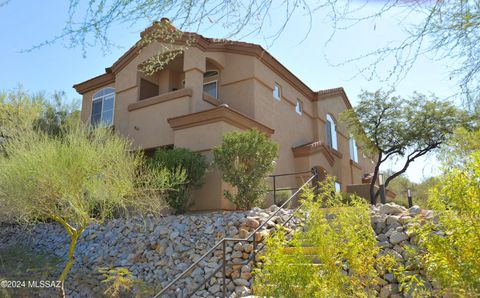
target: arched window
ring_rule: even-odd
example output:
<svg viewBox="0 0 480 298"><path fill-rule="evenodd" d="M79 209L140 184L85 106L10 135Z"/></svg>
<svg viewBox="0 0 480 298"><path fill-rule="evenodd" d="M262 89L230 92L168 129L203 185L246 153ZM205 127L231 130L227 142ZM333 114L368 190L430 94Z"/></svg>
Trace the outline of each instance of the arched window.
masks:
<svg viewBox="0 0 480 298"><path fill-rule="evenodd" d="M335 122L333 118L330 114L327 114L326 119L326 126L327 140L327 144L332 148L336 150L338 150L337 139L336 126Z"/></svg>
<svg viewBox="0 0 480 298"><path fill-rule="evenodd" d="M113 124L114 109L115 103L115 89L111 87L107 87L109 88L104 88L94 94L92 102L91 125L95 126L101 123L104 125L109 126Z"/></svg>
<svg viewBox="0 0 480 298"><path fill-rule="evenodd" d="M349 143L350 151L350 159L355 162L358 163L358 148L355 140L351 134L350 137Z"/></svg>

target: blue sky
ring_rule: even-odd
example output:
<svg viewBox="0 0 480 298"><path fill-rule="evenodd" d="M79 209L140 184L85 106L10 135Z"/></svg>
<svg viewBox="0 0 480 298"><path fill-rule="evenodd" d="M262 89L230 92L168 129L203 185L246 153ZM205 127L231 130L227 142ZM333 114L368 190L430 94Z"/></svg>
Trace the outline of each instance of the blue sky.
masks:
<svg viewBox="0 0 480 298"><path fill-rule="evenodd" d="M119 46L105 53L101 49L93 47L87 49L86 57L82 56L81 48L69 48L67 43L60 42L27 52L22 52L61 33L67 16L68 1L55 0L47 1L14 0L0 9L0 55L1 59L0 90L12 89L21 84L31 92L44 91L49 94L57 90L66 92L68 100L79 100L80 97L71 86L100 74L138 40L140 31L150 24L146 21L132 26L117 26L113 28L111 37ZM374 91L379 88L389 88L387 84L377 81L368 81L362 76L352 77L366 62L358 62L336 67L328 65L326 59L336 64L387 44L395 38L401 38L402 32L393 18L363 23L346 31L337 32L333 41L326 47L325 43L331 32L329 25L324 23L324 19L319 13L312 23L312 30L303 41L308 25L305 16L297 14L282 34L272 45L259 35L246 37L244 41L259 43L296 75L314 90L343 86L353 104L357 103L357 97L362 89ZM397 93L407 96L415 90L424 93L432 92L441 97L452 96L455 85L449 78L446 66L449 61L437 61L426 59L419 59L407 77L396 86ZM417 181L436 173L434 158L421 160L413 165L407 173L412 180ZM211 37L223 37L226 32L214 27L198 33ZM273 28L281 22L282 13L273 13L273 20L268 25ZM367 9L375 10L375 4L371 4ZM380 73L387 71L386 67L379 69Z"/></svg>

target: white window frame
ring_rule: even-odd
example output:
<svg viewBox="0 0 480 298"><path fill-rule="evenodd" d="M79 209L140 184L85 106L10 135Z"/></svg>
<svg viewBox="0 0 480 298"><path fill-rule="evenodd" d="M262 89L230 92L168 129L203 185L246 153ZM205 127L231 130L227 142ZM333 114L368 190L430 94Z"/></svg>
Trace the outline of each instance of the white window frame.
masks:
<svg viewBox="0 0 480 298"><path fill-rule="evenodd" d="M213 98L218 99L218 80L211 80L213 81L204 82L202 87L204 87L206 85L210 84L215 83L215 92L216 96ZM203 88L202 91L210 96L211 96L211 95L203 91Z"/></svg>
<svg viewBox="0 0 480 298"><path fill-rule="evenodd" d="M297 99L297 103L295 107L295 111L298 115L302 115L303 113L303 102L299 99Z"/></svg>
<svg viewBox="0 0 480 298"><path fill-rule="evenodd" d="M93 106L95 102L102 101L102 106L100 114L100 119L99 123L106 125L108 127L113 126L115 117L115 113L116 93L115 88L111 87L106 87L97 91L92 97L91 109L90 116L90 125L94 125L92 122L93 110ZM111 123L106 124L103 120L104 104L104 102L105 98L110 96L113 95L113 99L112 116ZM105 89L112 89L112 92L99 96L96 95L100 93ZM98 123L94 124L98 126Z"/></svg>
<svg viewBox="0 0 480 298"><path fill-rule="evenodd" d="M335 181L334 183L335 191L337 192L341 192L341 183L339 181Z"/></svg>
<svg viewBox="0 0 480 298"><path fill-rule="evenodd" d="M351 134L350 137L349 141L350 153L350 159L356 163L360 162L359 161L358 156L358 147L355 140Z"/></svg>
<svg viewBox="0 0 480 298"><path fill-rule="evenodd" d="M327 140L327 144L333 149L338 150L338 141L335 120L331 114L327 114L326 117L326 122Z"/></svg>
<svg viewBox="0 0 480 298"><path fill-rule="evenodd" d="M273 91L273 95L274 99L277 99L275 100L280 101L282 96L282 89L280 84L276 82L274 84ZM275 91L278 90L278 96L277 96Z"/></svg>

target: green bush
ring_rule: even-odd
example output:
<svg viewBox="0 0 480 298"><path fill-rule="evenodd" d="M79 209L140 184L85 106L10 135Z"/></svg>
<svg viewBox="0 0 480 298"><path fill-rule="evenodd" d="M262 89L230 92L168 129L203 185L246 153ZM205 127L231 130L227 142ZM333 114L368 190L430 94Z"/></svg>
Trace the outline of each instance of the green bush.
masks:
<svg viewBox="0 0 480 298"><path fill-rule="evenodd" d="M439 297L446 293L453 297L480 297L480 179L480 153L478 149L463 157L463 161L459 162L460 158L455 158L456 167L449 169L442 178L438 186L430 190L428 201L429 206L433 209L435 217L431 219L420 218L420 224L416 225L414 230L418 235L418 243L422 253L420 259L428 277L443 288L443 293L437 293Z"/></svg>
<svg viewBox="0 0 480 298"><path fill-rule="evenodd" d="M63 284L74 261L74 252L77 241L88 224L93 221L100 222L117 211L130 212L152 212L161 211L162 201L153 196L160 194L162 190L169 187L169 173L165 170L151 171L145 168L144 160L142 154L132 153L129 141L114 133L110 129L99 127L93 130L79 123L62 127L62 137L52 136L45 132L36 130L31 126L18 127L19 131L11 131L13 135L2 144L6 154L0 156L0 218L4 220L27 221L31 222L40 219L51 219L62 225L70 237L70 246L66 266L59 279Z"/></svg>
<svg viewBox="0 0 480 298"><path fill-rule="evenodd" d="M156 151L151 161L152 166L166 169L170 172L177 176L177 180L176 187L167 191L165 200L168 206L175 210L176 214L180 214L186 212L189 205L189 191L193 188L197 188L203 185L205 174L208 168L208 164L204 156L199 153L183 148L177 148L173 149L160 149Z"/></svg>
<svg viewBox="0 0 480 298"><path fill-rule="evenodd" d="M264 265L262 270L256 270L254 289L256 295L270 297L371 297L375 296L374 288L377 284L377 268L392 266L390 256L378 257L379 248L370 223L370 211L368 203L363 199L353 196L346 202L340 193L335 192L334 179L330 177L325 182L321 183L318 195L316 198L312 190L308 190L303 194L305 206L303 213L298 215L300 218L306 216L306 225L304 229L296 231L289 241L286 236L281 230L266 240L266 251L263 257Z"/></svg>
<svg viewBox="0 0 480 298"><path fill-rule="evenodd" d="M223 173L223 178L225 182L229 183L236 188L237 192L235 195L226 190L224 192L225 197L234 203L239 209L246 210L250 209L258 204L261 198L266 194L267 190L265 180L266 175L274 169L274 161L278 156L278 146L264 134L255 129L239 132L232 132L225 135L221 146L214 148L214 163Z"/></svg>
<svg viewBox="0 0 480 298"><path fill-rule="evenodd" d="M276 202L277 206L280 206L288 200L292 195L292 190L288 189L282 189L276 191ZM287 205L286 207L288 207Z"/></svg>

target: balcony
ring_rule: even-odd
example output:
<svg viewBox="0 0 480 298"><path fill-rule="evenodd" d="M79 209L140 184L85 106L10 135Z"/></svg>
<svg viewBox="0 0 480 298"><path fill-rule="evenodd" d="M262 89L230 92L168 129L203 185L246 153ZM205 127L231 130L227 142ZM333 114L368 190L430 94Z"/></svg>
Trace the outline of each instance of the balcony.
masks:
<svg viewBox="0 0 480 298"><path fill-rule="evenodd" d="M183 88L178 90L147 98L128 105L128 111L132 111L146 107L177 99L185 97L191 97L192 95L192 90L189 88Z"/></svg>

